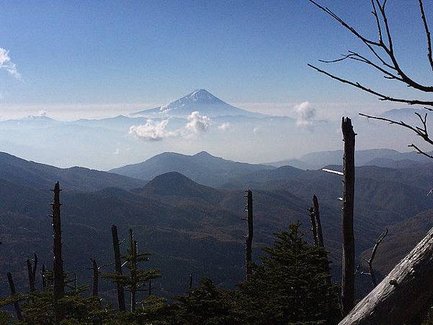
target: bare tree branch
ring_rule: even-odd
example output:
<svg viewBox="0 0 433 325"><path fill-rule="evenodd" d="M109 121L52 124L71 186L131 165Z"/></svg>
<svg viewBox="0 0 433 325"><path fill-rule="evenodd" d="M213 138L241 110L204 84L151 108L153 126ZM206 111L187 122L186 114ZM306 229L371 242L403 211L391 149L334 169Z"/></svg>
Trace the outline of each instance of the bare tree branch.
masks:
<svg viewBox="0 0 433 325"><path fill-rule="evenodd" d="M383 67L381 67L377 64L363 56L359 55L350 55L345 58L353 59L365 63L374 69L383 73L387 79L396 80L403 83L412 88L425 92L433 92L433 86L421 84L408 75L400 66L399 62L395 54L392 36L386 12L386 0L381 3L380 0L371 0L372 8L372 13L374 17L378 34L378 40L373 40L364 36L357 30L328 8L319 4L314 0L308 0L313 4L335 20L362 42L363 42ZM348 83L362 90L377 96L382 100L389 100L394 97L388 96L372 90L364 86L357 86L357 83L351 82L347 80L333 76L332 78L341 82ZM426 31L429 53L428 57L433 69L433 60L431 57L431 45L430 34L423 8L422 0L419 0L420 4L421 14L424 25ZM416 104L427 105L433 105L430 103L422 104L423 101L417 100L393 100L398 102L402 102L410 104L415 101ZM329 61L326 63L332 63L344 61L344 59ZM312 65L308 65L318 71L324 73ZM383 39L384 35L388 41L386 45ZM387 70L388 68L396 72L396 74ZM383 23L384 31L381 28ZM331 77L333 75L327 74Z"/></svg>
<svg viewBox="0 0 433 325"><path fill-rule="evenodd" d="M407 146L413 148L414 148L416 152L429 158L433 159L433 155L431 155L422 150L414 144L410 144L410 145Z"/></svg>
<svg viewBox="0 0 433 325"><path fill-rule="evenodd" d="M427 46L428 52L427 56L431 67L433 72L433 59L432 48L430 31L427 22L424 10L423 1L421 0L419 0L419 8L420 6L421 17L425 31L427 42Z"/></svg>
<svg viewBox="0 0 433 325"><path fill-rule="evenodd" d="M374 273L373 266L373 262L376 255L377 250L379 246L384 239L387 235L388 233L388 229L386 228L384 232L380 235L378 239L377 239L372 251L370 258L367 262L369 267L369 271L373 285L375 286L377 285L377 281Z"/></svg>
<svg viewBox="0 0 433 325"><path fill-rule="evenodd" d="M379 18L377 13L376 4L374 0L371 0L371 4L373 9L372 13L375 19L378 32L379 43L383 43L383 39L381 26Z"/></svg>
<svg viewBox="0 0 433 325"><path fill-rule="evenodd" d="M427 101L416 99L395 98L384 94L369 88L357 82L355 82L339 77L328 72L313 65L308 64L308 66L321 73L325 75L342 83L348 84L354 87L376 96L382 101L386 101L404 103L411 105L420 105L433 106L433 101Z"/></svg>
<svg viewBox="0 0 433 325"><path fill-rule="evenodd" d="M424 119L419 113L415 113L420 119L423 125L423 127L422 128L410 125L403 121L398 121L390 119L383 117L374 116L362 113L359 113L359 115L367 118L372 119L384 121L389 123L390 124L398 125L413 131L425 141L428 143L433 145L433 140L429 137L427 129L426 120L426 118L427 114Z"/></svg>

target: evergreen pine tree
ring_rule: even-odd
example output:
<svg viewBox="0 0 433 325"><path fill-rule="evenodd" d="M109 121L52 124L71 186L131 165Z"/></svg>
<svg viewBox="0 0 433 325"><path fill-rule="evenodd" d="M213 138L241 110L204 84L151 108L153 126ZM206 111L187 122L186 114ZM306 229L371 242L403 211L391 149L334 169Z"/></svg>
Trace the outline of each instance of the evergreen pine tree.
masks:
<svg viewBox="0 0 433 325"><path fill-rule="evenodd" d="M216 287L211 280L206 278L201 280L199 287L191 290L187 296L178 297L177 300L178 300L176 314L176 324L195 324L200 325L204 324L208 325L227 324L242 324L233 311L232 300L228 291Z"/></svg>
<svg viewBox="0 0 433 325"><path fill-rule="evenodd" d="M276 234L276 240L273 247L265 248L266 256L262 258L262 264L258 266L250 279L241 285L237 308L247 324L336 324L339 316L338 293L335 286L329 283L327 252L321 247L311 245L306 242L299 230L299 224L292 224L287 231Z"/></svg>

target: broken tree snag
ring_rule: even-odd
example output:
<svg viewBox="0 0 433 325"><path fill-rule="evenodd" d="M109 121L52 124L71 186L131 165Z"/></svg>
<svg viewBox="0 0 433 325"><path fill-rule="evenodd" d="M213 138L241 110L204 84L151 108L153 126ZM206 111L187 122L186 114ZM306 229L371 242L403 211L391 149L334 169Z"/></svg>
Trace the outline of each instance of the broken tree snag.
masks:
<svg viewBox="0 0 433 325"><path fill-rule="evenodd" d="M424 313L431 305L433 294L433 227L424 239L422 239L412 251L398 263L382 282L381 282L363 299L352 310L338 325L346 325L357 324L355 325L380 324L401 325L412 321L419 315Z"/></svg>
<svg viewBox="0 0 433 325"><path fill-rule="evenodd" d="M91 259L92 265L92 295L93 297L97 297L99 293L98 291L99 283L99 269L97 264L96 259Z"/></svg>
<svg viewBox="0 0 433 325"><path fill-rule="evenodd" d="M7 274L7 276L11 294L11 296L15 296L16 294L16 290L12 275L9 271ZM19 303L17 299L14 303L14 307L16 314L18 320L21 321L23 320L21 309Z"/></svg>
<svg viewBox="0 0 433 325"><path fill-rule="evenodd" d="M46 275L45 264L43 264L42 267L41 272L42 284L42 288L44 291L47 287L47 282Z"/></svg>
<svg viewBox="0 0 433 325"><path fill-rule="evenodd" d="M355 249L353 225L354 195L355 173L354 155L355 149L355 135L350 118L342 117L342 129L344 145L343 168L343 196L342 219L343 241L342 272L341 297L343 317L354 307L355 279Z"/></svg>
<svg viewBox="0 0 433 325"><path fill-rule="evenodd" d="M377 280L374 271L373 266L373 262L376 255L377 250L379 246L384 239L387 235L388 234L388 230L386 227L386 229L379 237L376 241L376 242L372 250L372 252L370 258L367 262L369 268L369 272L374 288L377 284Z"/></svg>
<svg viewBox="0 0 433 325"><path fill-rule="evenodd" d="M252 251L253 229L253 216L252 195L252 191L247 189L246 193L247 203L246 208L247 212L248 232L246 239L246 252L245 259L246 275L246 279L247 281L252 274Z"/></svg>
<svg viewBox="0 0 433 325"><path fill-rule="evenodd" d="M112 238L114 254L115 264L115 271L118 276L122 276L122 267L120 250L120 246L118 237L117 228L114 224L111 228L112 232ZM126 309L124 293L124 288L122 284L118 281L116 283L117 288L118 304L118 306L120 311L125 311Z"/></svg>
<svg viewBox="0 0 433 325"><path fill-rule="evenodd" d="M324 247L323 235L322 230L320 217L320 213L318 199L316 195L313 195L313 210L315 221L316 230L315 233L316 233L318 246L323 247Z"/></svg>
<svg viewBox="0 0 433 325"><path fill-rule="evenodd" d="M310 218L311 225L311 229L313 236L315 246L316 246L320 245L318 243L317 231L315 215L314 211L314 207L310 207L308 210Z"/></svg>
<svg viewBox="0 0 433 325"><path fill-rule="evenodd" d="M34 260L33 265L30 259L27 259L28 278L29 280L29 288L30 292L34 292L36 289L35 287L36 277L37 263L38 261L36 253L34 255Z"/></svg>
<svg viewBox="0 0 433 325"><path fill-rule="evenodd" d="M56 324L61 322L64 318L64 314L63 307L57 302L64 297L65 293L65 280L63 268L62 249L61 225L60 210L61 205L60 202L60 190L59 182L57 182L53 190L54 194L54 198L52 206L52 214L53 236L53 251L54 255L53 260L53 274L54 282L53 293L55 313Z"/></svg>
<svg viewBox="0 0 433 325"><path fill-rule="evenodd" d="M192 272L189 277L189 289L191 292L193 285L193 277Z"/></svg>

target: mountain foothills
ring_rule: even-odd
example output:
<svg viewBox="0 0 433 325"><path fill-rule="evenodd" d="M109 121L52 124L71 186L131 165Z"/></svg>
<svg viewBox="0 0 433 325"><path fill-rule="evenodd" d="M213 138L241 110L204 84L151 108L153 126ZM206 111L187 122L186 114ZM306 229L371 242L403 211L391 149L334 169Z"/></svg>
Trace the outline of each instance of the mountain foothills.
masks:
<svg viewBox="0 0 433 325"><path fill-rule="evenodd" d="M318 195L326 247L330 252L334 281L339 277L340 250L341 176L318 170L304 170L289 166L276 167L233 162L201 152L191 156L172 153L160 154L140 164L116 169L109 173L76 167L63 169L24 160L5 153L0 153L0 237L2 253L0 257L4 272L0 276L1 296L7 295L6 270L14 273L18 288L25 290L27 279L25 261L36 252L42 264L51 265L52 232L50 214L53 183L60 180L65 270L71 274L77 274L79 283L90 283L90 259L94 257L107 273L112 271L111 225L118 225L120 238L125 240L129 228L133 229L141 249L152 253L148 266L160 269L162 277L154 281L154 292L165 296L186 293L191 273L195 283L202 277L209 277L219 286L232 287L244 279L244 243L247 226L245 220L245 189L253 190L254 222L254 260L258 261L262 248L272 244L275 233L287 229L289 224L299 221L306 238L311 238L308 212L313 194ZM418 156L378 150L374 152L359 152L366 162L379 159L408 162L402 165L392 164L393 168L372 165L358 166L356 172L355 231L358 261L361 265L361 254L366 255L380 233L387 227L390 232L378 254L376 268L382 272L388 270L392 263L401 257L426 230L432 219L433 198L430 194L433 163L418 160ZM107 281L101 281L105 299L112 300L115 293ZM330 162L327 157L337 153L319 153L314 156L316 164ZM340 166L331 164L327 169L340 170Z"/></svg>

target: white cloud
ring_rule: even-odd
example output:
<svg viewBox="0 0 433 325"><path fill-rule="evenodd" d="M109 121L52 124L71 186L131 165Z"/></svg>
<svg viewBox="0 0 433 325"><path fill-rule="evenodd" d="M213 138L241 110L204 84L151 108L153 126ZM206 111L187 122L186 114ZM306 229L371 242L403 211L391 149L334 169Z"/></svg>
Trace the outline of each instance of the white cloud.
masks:
<svg viewBox="0 0 433 325"><path fill-rule="evenodd" d="M308 101L305 101L300 104L296 105L295 106L294 108L297 115L296 124L300 127L307 127L312 126L313 122L314 119L316 115L316 111L311 105Z"/></svg>
<svg viewBox="0 0 433 325"><path fill-rule="evenodd" d="M186 125L177 129L170 131L167 128L169 120L168 119L157 122L149 118L144 125L135 125L130 127L129 133L140 139L148 141L160 141L166 138L173 137L178 137L189 138L207 132L211 124L211 120L207 116L201 115L196 111L187 116L188 121Z"/></svg>
<svg viewBox="0 0 433 325"><path fill-rule="evenodd" d="M37 116L43 117L47 117L48 115L47 111L43 110L41 110L39 111Z"/></svg>
<svg viewBox="0 0 433 325"><path fill-rule="evenodd" d="M169 120L164 120L159 123L149 119L144 125L135 125L131 126L129 130L129 134L131 134L143 140L152 141L159 141L163 139L174 135L174 132L169 132L166 128Z"/></svg>
<svg viewBox="0 0 433 325"><path fill-rule="evenodd" d="M18 79L22 78L21 77L20 73L17 71L16 64L12 62L9 56L9 51L3 48L0 48L0 69L4 69L5 70L12 76Z"/></svg>
<svg viewBox="0 0 433 325"><path fill-rule="evenodd" d="M206 132L209 129L211 122L210 118L204 115L200 115L198 111L193 111L188 117L188 122L185 127L186 130L190 131L195 134L202 133Z"/></svg>
<svg viewBox="0 0 433 325"><path fill-rule="evenodd" d="M218 130L219 129L223 131L227 130L227 129L231 128L231 124L229 122L225 122L218 126Z"/></svg>

